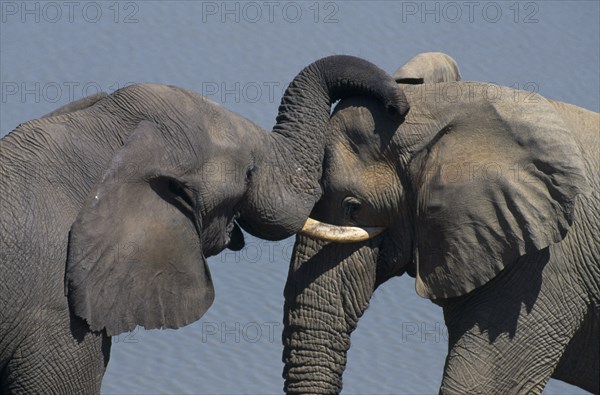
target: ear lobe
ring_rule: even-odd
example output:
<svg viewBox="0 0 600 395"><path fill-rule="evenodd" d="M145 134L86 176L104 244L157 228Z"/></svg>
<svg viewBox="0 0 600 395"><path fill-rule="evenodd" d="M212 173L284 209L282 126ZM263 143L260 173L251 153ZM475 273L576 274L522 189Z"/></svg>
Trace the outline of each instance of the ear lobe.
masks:
<svg viewBox="0 0 600 395"><path fill-rule="evenodd" d="M432 138L429 143L414 155L410 169L416 195L417 291L421 296L435 299L461 296L486 283L506 266L525 254L542 249L564 238L573 221L576 196L589 190L580 151L563 121L552 105L539 96L531 103L514 103L514 91L498 87L501 99L490 102L482 91L488 89L481 84L470 84L464 97L451 103L437 103L433 118L447 123L445 128Z"/></svg>
<svg viewBox="0 0 600 395"><path fill-rule="evenodd" d="M66 274L66 289L70 305L75 314L86 320L92 330L105 330L109 336L132 330L137 324L149 328L177 328L199 319L214 301L214 290L201 243L202 221L192 200L172 185L173 177L156 176L164 165L157 162L166 145L158 126L144 121L132 132L125 145L117 152L103 178L92 190L71 229Z"/></svg>

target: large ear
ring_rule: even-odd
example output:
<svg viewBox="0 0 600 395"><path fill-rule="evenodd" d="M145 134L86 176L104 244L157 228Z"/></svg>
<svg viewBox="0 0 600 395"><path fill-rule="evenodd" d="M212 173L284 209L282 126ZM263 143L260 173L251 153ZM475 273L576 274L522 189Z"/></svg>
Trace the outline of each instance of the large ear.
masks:
<svg viewBox="0 0 600 395"><path fill-rule="evenodd" d="M420 104L411 103L411 113L398 132L408 134L413 128L431 124L433 133L414 155L410 165L411 178L416 195L416 229L417 291L422 297L445 298L460 296L486 283L506 266L525 254L542 249L563 239L573 221L576 195L590 191L581 154L573 135L550 103L540 96L487 84L473 83L443 84L462 91L459 96L442 98L443 89L427 92Z"/></svg>
<svg viewBox="0 0 600 395"><path fill-rule="evenodd" d="M137 324L148 328L177 328L199 319L214 301L214 290L202 248L202 225L199 196L185 184L172 175L163 163L168 145L157 125L143 120L130 135L122 148L117 152L100 182L93 188L71 229L66 274L66 289L70 305L75 314L85 319L92 330L105 330L109 336L134 329Z"/></svg>
<svg viewBox="0 0 600 395"><path fill-rule="evenodd" d="M460 81L461 78L457 64L453 58L446 54L439 52L427 52L416 55L396 70L393 76L397 83L414 85L415 84L432 83L451 82Z"/></svg>

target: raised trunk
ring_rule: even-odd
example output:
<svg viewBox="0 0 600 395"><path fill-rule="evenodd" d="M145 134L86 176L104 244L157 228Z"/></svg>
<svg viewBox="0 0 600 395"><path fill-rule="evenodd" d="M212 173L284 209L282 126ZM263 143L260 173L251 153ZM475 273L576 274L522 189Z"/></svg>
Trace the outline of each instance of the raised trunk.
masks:
<svg viewBox="0 0 600 395"><path fill-rule="evenodd" d="M356 244L328 244L299 235L297 238L288 278L284 293L285 297L283 342L284 346L283 359L285 366L283 373L286 394L302 394L306 393L321 394L339 393L342 387L342 376L346 363L346 354L350 346L350 335L355 328L360 317L366 309L375 287L377 258L379 238Z"/></svg>
<svg viewBox="0 0 600 395"><path fill-rule="evenodd" d="M245 229L257 236L268 239L280 239L288 237L301 229L312 208L321 195L320 180L330 114L330 107L333 102L352 95L366 95L374 97L382 101L390 114L401 116L407 111L406 99L392 77L376 66L364 60L349 56L331 56L317 61L303 69L290 84L282 99L276 124L259 153L255 153L257 185L251 192L249 205L243 210L251 222L240 221Z"/></svg>

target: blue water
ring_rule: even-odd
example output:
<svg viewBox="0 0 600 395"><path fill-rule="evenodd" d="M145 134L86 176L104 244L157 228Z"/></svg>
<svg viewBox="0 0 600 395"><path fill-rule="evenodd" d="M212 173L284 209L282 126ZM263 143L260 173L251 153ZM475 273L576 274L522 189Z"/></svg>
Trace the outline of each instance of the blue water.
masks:
<svg viewBox="0 0 600 395"><path fill-rule="evenodd" d="M490 81L536 92L599 112L600 102L600 10L598 1L472 2L335 2L237 2L155 1L43 2L2 1L0 31L0 75L1 85L0 135L4 135L20 123L46 113L63 104L101 89L110 92L131 82L156 82L182 86L206 95L268 129L273 125L282 91L300 69L321 56L348 53L368 59L390 72L419 52L436 50L448 53L458 61L464 80ZM198 394L281 393L281 342L283 291L293 239L271 244L247 236L247 248L238 253L227 252L208 260L217 293L215 304L200 321L179 330L136 331L115 338L102 390L103 394L130 394L189 393ZM437 394L446 352L446 335L440 308L416 295L412 278L393 278L376 292L370 307L353 335L343 394ZM552 379L544 394L580 394L584 391Z"/></svg>

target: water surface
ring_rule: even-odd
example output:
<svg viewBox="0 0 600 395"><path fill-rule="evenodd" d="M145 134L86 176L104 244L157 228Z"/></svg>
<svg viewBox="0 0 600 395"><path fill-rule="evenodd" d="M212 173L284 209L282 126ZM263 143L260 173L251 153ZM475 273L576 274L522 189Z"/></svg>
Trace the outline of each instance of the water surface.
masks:
<svg viewBox="0 0 600 395"><path fill-rule="evenodd" d="M446 52L458 61L464 80L488 81L536 92L599 112L600 100L600 53L599 5L598 1L472 2L470 7L461 2L280 2L264 3L173 1L76 2L72 19L59 1L60 19L47 2L28 2L33 13L25 13L21 2L4 2L0 27L1 136L20 123L46 113L63 104L99 89L110 92L131 82L154 82L178 85L206 95L268 129L272 128L283 89L300 69L322 56L345 53L366 58L390 72L417 53L432 50ZM176 393L203 394L282 393L281 342L283 291L293 239L272 244L247 236L247 248L238 253L225 252L208 260L217 293L215 303L201 320L180 330L138 330L115 339L102 390L103 394L157 394ZM437 394L446 352L446 334L440 308L416 295L411 277L393 278L378 290L352 338L343 394ZM544 394L580 394L584 391L552 379Z"/></svg>

